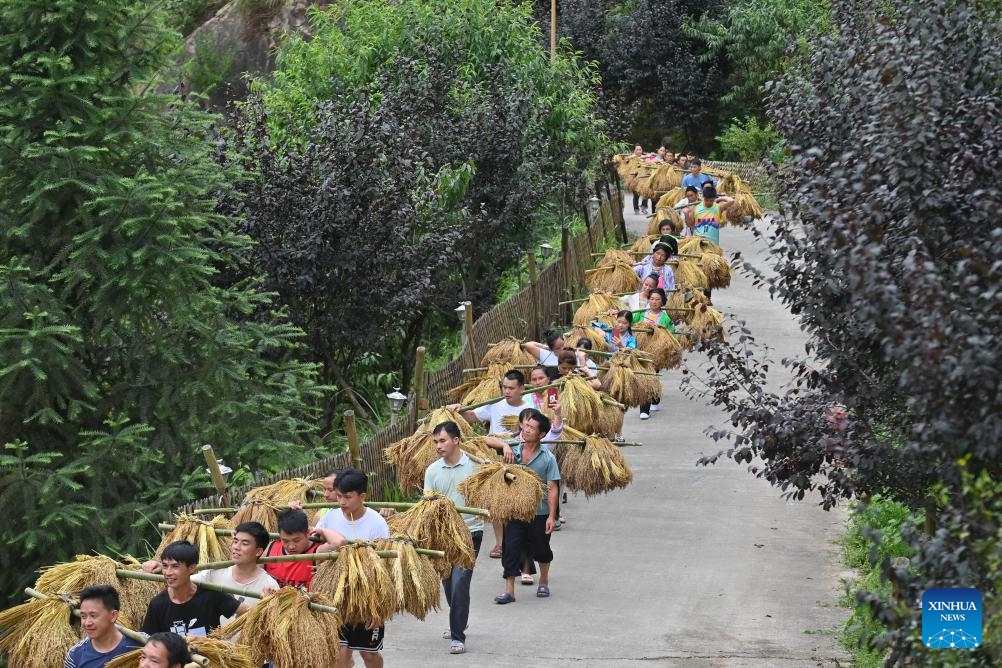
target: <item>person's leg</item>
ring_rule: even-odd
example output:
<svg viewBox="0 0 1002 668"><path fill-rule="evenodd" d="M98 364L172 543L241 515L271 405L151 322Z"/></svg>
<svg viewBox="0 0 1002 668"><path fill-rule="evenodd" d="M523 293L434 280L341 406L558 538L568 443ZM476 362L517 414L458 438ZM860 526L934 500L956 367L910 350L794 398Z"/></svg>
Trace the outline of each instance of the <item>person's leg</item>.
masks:
<svg viewBox="0 0 1002 668"><path fill-rule="evenodd" d="M470 588L473 570L453 566L451 576L449 580L451 592L447 596L450 608L449 613L451 639L465 643L465 631L468 624L470 604ZM478 555L483 536L482 532L475 532L473 536L474 552Z"/></svg>
<svg viewBox="0 0 1002 668"><path fill-rule="evenodd" d="M495 544L491 552L491 556L493 557L500 554L502 550L503 534L503 524L495 520L492 524L493 532L494 530Z"/></svg>
<svg viewBox="0 0 1002 668"><path fill-rule="evenodd" d="M502 556L503 576L506 580L506 592L514 599L515 578L520 575L522 562L521 561L526 542L529 525L525 522L514 520L504 524L504 535Z"/></svg>
<svg viewBox="0 0 1002 668"><path fill-rule="evenodd" d="M649 416L651 408L651 404L645 403L640 406L640 419L647 419Z"/></svg>
<svg viewBox="0 0 1002 668"><path fill-rule="evenodd" d="M539 563L539 588L546 588L548 596L549 575L550 567L553 557L550 541L551 535L545 532L547 515L536 515L530 526L529 535L530 548L534 557Z"/></svg>
<svg viewBox="0 0 1002 668"><path fill-rule="evenodd" d="M352 656L352 651L348 648L346 644L341 644L338 651L335 663L335 668L349 668L353 665Z"/></svg>
<svg viewBox="0 0 1002 668"><path fill-rule="evenodd" d="M640 212L640 200L639 195L633 192L633 205L634 213L637 214Z"/></svg>
<svg viewBox="0 0 1002 668"><path fill-rule="evenodd" d="M540 569L539 586L544 586L548 587L549 572L550 568L550 563L540 563Z"/></svg>
<svg viewBox="0 0 1002 668"><path fill-rule="evenodd" d="M383 668L384 665L383 658L379 652L359 652L362 658L366 668Z"/></svg>

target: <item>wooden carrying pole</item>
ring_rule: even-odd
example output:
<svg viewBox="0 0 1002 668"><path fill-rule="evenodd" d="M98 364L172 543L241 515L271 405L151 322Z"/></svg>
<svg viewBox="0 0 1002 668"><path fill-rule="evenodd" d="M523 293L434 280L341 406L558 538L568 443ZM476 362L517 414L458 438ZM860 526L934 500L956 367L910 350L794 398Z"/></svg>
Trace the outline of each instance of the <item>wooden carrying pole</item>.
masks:
<svg viewBox="0 0 1002 668"><path fill-rule="evenodd" d="M353 410L346 410L343 415L345 430L347 437L350 456L351 461L354 468L361 470L363 461L361 455L356 426L355 415Z"/></svg>

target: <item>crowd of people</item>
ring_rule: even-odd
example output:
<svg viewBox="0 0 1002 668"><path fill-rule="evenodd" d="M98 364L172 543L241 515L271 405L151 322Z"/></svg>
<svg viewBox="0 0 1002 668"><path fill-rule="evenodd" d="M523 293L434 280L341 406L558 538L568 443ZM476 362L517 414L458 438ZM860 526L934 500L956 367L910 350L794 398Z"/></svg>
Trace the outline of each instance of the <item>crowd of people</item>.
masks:
<svg viewBox="0 0 1002 668"><path fill-rule="evenodd" d="M310 588L316 563L305 561L259 564L260 557L331 552L354 540L370 541L390 537L386 519L395 511L387 509L377 512L365 505L368 479L364 472L351 468L329 472L323 480L324 499L333 505L310 516L295 500L278 517L278 541L258 522L245 522L235 527L230 548L232 567L198 572L199 550L186 540L168 544L155 559L142 564L145 571L162 573L167 587L151 600L141 629L150 639L143 645L121 634L116 625L120 606L118 591L107 585L89 587L80 594L81 625L85 635L66 655L65 668L98 668L120 654L142 647L139 668L181 668L191 660L183 636L204 636L250 609L260 599L235 596L202 587L206 583L240 588L264 596L283 587ZM517 602L516 582L536 586L535 597L549 598L553 534L563 523L559 465L548 441L559 440L566 425L552 383L565 375L576 374L595 389L601 387L597 366L588 356L592 341L582 336L570 346L561 333L547 329L542 342L528 341L523 347L539 361L526 375L514 368L500 382L501 398L490 404L460 413L466 421L484 423L489 435L485 440L506 462L525 465L537 475L545 490L532 521L492 522L494 543L489 556L500 560L504 587L493 601L500 606ZM595 323L610 350L637 348L632 328L639 323L664 327L674 335L674 325L665 308L668 293L677 287L670 261L679 253L671 221L665 221L648 254L634 268L642 283L637 293L624 297L622 308L608 311L614 324ZM699 159L669 152L662 146L646 160L671 164L689 170L682 180L686 195L674 206L683 212L685 227L680 234L702 235L719 244L720 216L733 200L717 193L714 178L702 173ZM433 441L440 458L427 467L424 476L424 491L441 493L459 506L467 505L458 485L477 471L478 465L460 448L461 432L456 421L445 421L433 426ZM442 584L449 611L449 628L443 632L451 654L465 654L473 570L454 565ZM380 668L385 628L382 620L342 627L336 668L353 666L353 653L358 652L367 668ZM478 515L462 515L478 556L486 526ZM660 401L640 405L640 419L648 419ZM642 203L634 194L634 213L646 213L649 203ZM642 146L636 145L634 155L643 156ZM460 412L459 403L445 407ZM525 392L526 382L538 391Z"/></svg>

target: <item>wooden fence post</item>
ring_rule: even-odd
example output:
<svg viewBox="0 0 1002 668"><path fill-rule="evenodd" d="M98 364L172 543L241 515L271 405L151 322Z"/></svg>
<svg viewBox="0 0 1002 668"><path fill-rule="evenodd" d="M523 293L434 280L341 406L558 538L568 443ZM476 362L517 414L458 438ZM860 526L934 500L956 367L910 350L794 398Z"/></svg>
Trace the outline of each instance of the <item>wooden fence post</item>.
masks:
<svg viewBox="0 0 1002 668"><path fill-rule="evenodd" d="M347 437L351 463L354 468L361 470L363 461L361 455L356 427L355 414L353 410L346 410L343 415L345 430Z"/></svg>
<svg viewBox="0 0 1002 668"><path fill-rule="evenodd" d="M538 278L536 266L535 251L530 251L527 255L527 262L529 278L530 304L530 313L527 322L526 340L535 340L539 332L539 310L538 287Z"/></svg>
<svg viewBox="0 0 1002 668"><path fill-rule="evenodd" d="M468 301L465 302L464 326L464 330L466 334L468 351L468 364L470 368L476 367L478 362L478 355L474 333L473 324L474 324L472 303Z"/></svg>
<svg viewBox="0 0 1002 668"><path fill-rule="evenodd" d="M595 251L596 249L592 233L592 226L593 222L590 217L590 211L588 202L586 202L583 206L584 219L586 223L586 230L588 241L588 252L590 253Z"/></svg>
<svg viewBox="0 0 1002 668"><path fill-rule="evenodd" d="M566 223L562 226L561 239L561 254L562 270L563 288L564 300L571 299L571 254L569 229ZM561 311L560 316L562 320L561 324L571 322L569 305L564 305Z"/></svg>
<svg viewBox="0 0 1002 668"><path fill-rule="evenodd" d="M215 456L214 451L211 445L206 444L201 448L206 461L211 478L218 494L220 495L225 494L226 484Z"/></svg>
<svg viewBox="0 0 1002 668"><path fill-rule="evenodd" d="M407 424L409 433L413 433L417 427L418 413L421 407L421 403L425 388L425 381L424 366L426 351L425 346L419 346L416 350L416 354L413 378L413 383L414 389L412 399L408 408Z"/></svg>

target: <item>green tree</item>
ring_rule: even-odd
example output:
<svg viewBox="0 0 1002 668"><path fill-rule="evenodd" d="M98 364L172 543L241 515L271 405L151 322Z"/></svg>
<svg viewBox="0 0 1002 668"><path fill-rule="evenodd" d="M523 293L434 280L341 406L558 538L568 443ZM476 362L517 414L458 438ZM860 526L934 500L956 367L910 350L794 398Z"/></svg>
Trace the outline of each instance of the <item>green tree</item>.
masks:
<svg viewBox="0 0 1002 668"><path fill-rule="evenodd" d="M12 596L38 566L98 548L139 549L145 534L129 530L147 515L204 494L208 486L198 449L211 442L230 465L251 470L275 470L301 459L312 440L311 396L318 392L314 368L295 359L301 332L275 311L254 277L231 286L219 279L251 252L251 240L232 231L232 223L213 210L232 175L220 171L207 136L212 119L172 96L157 94L158 75L176 46L176 34L166 30L157 5L133 0L3 0L0 4L0 280L0 494L6 513L0 557L0 593Z"/></svg>

